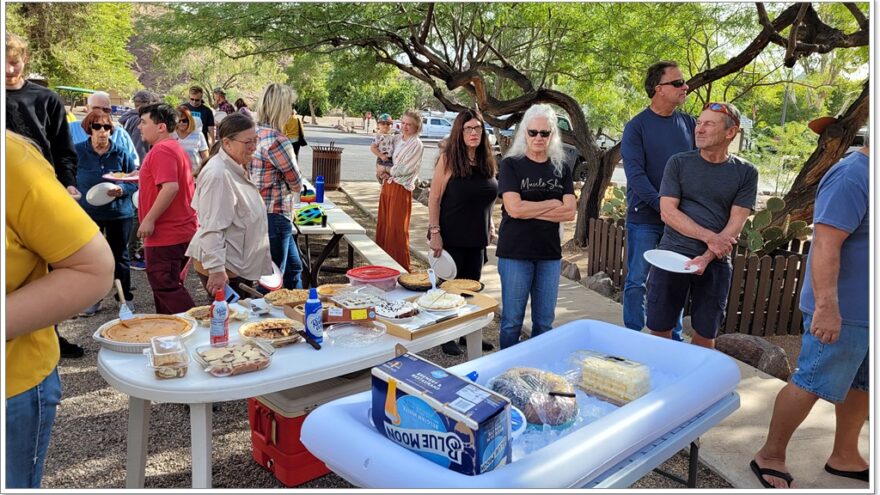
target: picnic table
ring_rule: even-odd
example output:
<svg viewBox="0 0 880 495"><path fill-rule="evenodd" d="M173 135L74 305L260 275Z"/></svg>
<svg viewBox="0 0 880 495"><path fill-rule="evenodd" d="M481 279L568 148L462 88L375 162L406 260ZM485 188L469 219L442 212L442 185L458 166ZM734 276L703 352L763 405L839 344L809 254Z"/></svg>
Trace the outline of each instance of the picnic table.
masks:
<svg viewBox="0 0 880 495"><path fill-rule="evenodd" d="M185 403L190 409L193 488L210 488L212 477L212 403L239 400L291 389L320 382L378 365L394 357L396 344L403 344L412 352L419 352L463 336L466 338L468 360L481 357L482 330L495 316L490 313L412 340L402 339L387 333L369 346L353 348L330 345L326 339L321 350L316 350L304 343L277 348L268 369L235 376L219 378L206 373L191 361L189 372L181 379L159 380L147 366L145 356L102 348L98 355L98 372L112 387L129 396L126 472L126 488L144 488L151 402ZM186 341L189 350L209 343L208 331L200 327ZM237 341L241 323L230 321L230 340ZM422 294L397 289L396 297L409 297ZM281 309L273 308L268 316L283 317Z"/></svg>

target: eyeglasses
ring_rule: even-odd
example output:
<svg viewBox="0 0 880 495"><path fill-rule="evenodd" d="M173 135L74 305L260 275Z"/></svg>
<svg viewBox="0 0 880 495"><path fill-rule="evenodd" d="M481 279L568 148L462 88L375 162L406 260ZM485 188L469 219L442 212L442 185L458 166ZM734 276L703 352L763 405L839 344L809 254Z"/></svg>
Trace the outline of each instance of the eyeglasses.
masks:
<svg viewBox="0 0 880 495"><path fill-rule="evenodd" d="M110 107L106 107L94 106L93 109L98 109L108 114L111 114L112 112L112 108Z"/></svg>
<svg viewBox="0 0 880 495"><path fill-rule="evenodd" d="M658 82L658 86L669 85L673 86L675 88L679 88L685 85L686 83L684 79L678 79L676 80L659 83Z"/></svg>
<svg viewBox="0 0 880 495"><path fill-rule="evenodd" d="M737 127L741 126L740 125L740 121L738 117L732 112L727 104L714 102L708 102L703 108L703 110L708 110L719 113L723 113L732 119Z"/></svg>
<svg viewBox="0 0 880 495"><path fill-rule="evenodd" d="M234 141L242 143L249 147L252 146L256 147L258 140L256 137L255 139L249 140L245 140L231 139Z"/></svg>
<svg viewBox="0 0 880 495"><path fill-rule="evenodd" d="M193 103L200 103L204 100L200 98L189 98L189 101Z"/></svg>
<svg viewBox="0 0 880 495"><path fill-rule="evenodd" d="M99 131L99 130L103 129L107 131L111 131L113 129L113 125L111 124L106 124L92 123L90 126L91 129L95 131Z"/></svg>
<svg viewBox="0 0 880 495"><path fill-rule="evenodd" d="M181 119L183 120L179 120L178 123L180 125L188 125L189 121L185 119Z"/></svg>
<svg viewBox="0 0 880 495"><path fill-rule="evenodd" d="M548 138L551 134L551 131L547 130L542 130L528 129L527 132L530 137L535 137L539 135L544 138Z"/></svg>
<svg viewBox="0 0 880 495"><path fill-rule="evenodd" d="M477 134L481 132L482 126L477 125L479 126L464 126L462 131L466 134Z"/></svg>

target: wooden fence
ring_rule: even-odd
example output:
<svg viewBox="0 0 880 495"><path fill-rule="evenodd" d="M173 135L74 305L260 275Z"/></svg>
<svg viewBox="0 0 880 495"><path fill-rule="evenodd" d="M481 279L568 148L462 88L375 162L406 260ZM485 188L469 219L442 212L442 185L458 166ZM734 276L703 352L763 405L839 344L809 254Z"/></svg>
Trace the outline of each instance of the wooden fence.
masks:
<svg viewBox="0 0 880 495"><path fill-rule="evenodd" d="M794 240L778 255L752 256L745 248L737 247L732 254L733 273L726 317L722 324L721 333L743 333L761 336L801 334L802 313L799 308L800 291L803 283L810 243ZM622 289L626 275L626 231L624 226L609 220L591 219L589 223L588 270L587 277L604 271L617 289ZM686 314L690 313L688 304Z"/></svg>

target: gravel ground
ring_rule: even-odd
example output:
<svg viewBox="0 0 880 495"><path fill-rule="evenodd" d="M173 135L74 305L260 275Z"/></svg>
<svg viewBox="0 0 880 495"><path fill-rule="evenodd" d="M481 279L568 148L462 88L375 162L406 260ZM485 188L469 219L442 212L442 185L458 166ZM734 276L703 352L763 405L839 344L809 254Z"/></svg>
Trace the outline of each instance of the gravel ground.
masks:
<svg viewBox="0 0 880 495"><path fill-rule="evenodd" d="M63 385L63 399L58 411L47 458L43 480L43 488L117 489L125 487L126 436L128 408L127 397L109 386L97 373L96 362L99 345L90 338L96 327L118 316L113 297L108 294L102 310L92 317L71 319L60 325L61 334L86 348L86 355L79 359L62 359L59 368ZM219 488L281 488L285 487L252 459L246 400L216 403L213 418L213 486ZM153 404L152 408L145 487L149 489L191 487L190 433L188 409L178 404ZM132 278L137 312L146 313L155 311L152 296L144 272L133 271ZM374 226L368 216L354 207L343 193L329 192L328 196L374 234ZM701 464L698 475L698 488L731 488L726 481ZM653 472L640 480L632 488L681 488L678 484ZM344 480L332 473L301 486L300 488L353 488ZM661 466L665 471L687 478L688 454L680 452ZM450 366L464 362L464 357L448 357L436 347L419 354L443 366ZM208 298L191 269L187 287L198 303L208 303ZM484 336L491 342L498 342L498 316L484 331ZM340 258L328 260L328 265L344 265L347 259L345 248L340 248ZM345 275L326 276L321 281L338 278L345 282ZM414 258L414 266L423 269L428 267Z"/></svg>

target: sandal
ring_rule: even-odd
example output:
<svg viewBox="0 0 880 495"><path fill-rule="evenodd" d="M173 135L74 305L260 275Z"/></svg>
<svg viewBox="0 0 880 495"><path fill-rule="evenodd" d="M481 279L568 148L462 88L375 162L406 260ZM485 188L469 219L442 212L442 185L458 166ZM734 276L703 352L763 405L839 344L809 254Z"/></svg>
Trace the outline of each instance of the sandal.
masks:
<svg viewBox="0 0 880 495"><path fill-rule="evenodd" d="M836 469L831 467L827 463L824 467L825 471L833 475L843 477L854 479L866 482L869 482L869 474L870 470L866 469L861 471L845 471Z"/></svg>
<svg viewBox="0 0 880 495"><path fill-rule="evenodd" d="M788 473L783 472L767 468L761 468L754 459L750 463L750 467L764 488L768 488L775 489L776 487L763 478L764 475L777 477L787 482L787 488L791 488L791 484L793 480L792 476Z"/></svg>

